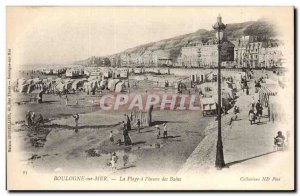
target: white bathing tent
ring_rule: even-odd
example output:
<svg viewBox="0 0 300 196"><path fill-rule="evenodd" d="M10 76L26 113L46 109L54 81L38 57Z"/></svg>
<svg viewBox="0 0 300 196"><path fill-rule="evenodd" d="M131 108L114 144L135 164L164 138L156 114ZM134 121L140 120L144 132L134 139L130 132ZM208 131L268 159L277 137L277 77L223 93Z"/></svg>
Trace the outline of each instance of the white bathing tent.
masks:
<svg viewBox="0 0 300 196"><path fill-rule="evenodd" d="M26 79L24 78L20 78L16 80L18 81L17 82L16 87L18 92L25 92L27 88L28 85L26 83Z"/></svg>
<svg viewBox="0 0 300 196"><path fill-rule="evenodd" d="M72 90L76 90L80 87L83 87L81 86L85 83L84 82L83 80L75 80L72 84L71 90L72 88Z"/></svg>
<svg viewBox="0 0 300 196"><path fill-rule="evenodd" d="M65 84L61 82L59 83L55 86L55 90L61 92L65 90L66 90Z"/></svg>
<svg viewBox="0 0 300 196"><path fill-rule="evenodd" d="M108 80L105 79L100 81L100 85L99 86L102 90L106 88L107 85L108 87Z"/></svg>
<svg viewBox="0 0 300 196"><path fill-rule="evenodd" d="M42 79L38 78L35 78L31 81L35 84L42 82Z"/></svg>
<svg viewBox="0 0 300 196"><path fill-rule="evenodd" d="M28 92L27 91L29 84L20 84L18 87L18 92L22 92L20 93L24 92Z"/></svg>
<svg viewBox="0 0 300 196"><path fill-rule="evenodd" d="M123 92L126 88L125 82L122 81L122 82L117 83L115 88L115 92Z"/></svg>
<svg viewBox="0 0 300 196"><path fill-rule="evenodd" d="M108 82L108 89L112 91L114 91L116 87L116 84L121 80L117 79L110 79Z"/></svg>

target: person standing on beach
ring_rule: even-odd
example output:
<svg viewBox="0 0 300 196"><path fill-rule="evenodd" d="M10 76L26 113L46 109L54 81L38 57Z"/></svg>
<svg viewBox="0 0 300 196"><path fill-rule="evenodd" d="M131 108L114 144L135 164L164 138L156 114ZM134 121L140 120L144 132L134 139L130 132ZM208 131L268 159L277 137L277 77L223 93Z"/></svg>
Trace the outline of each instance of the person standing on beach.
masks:
<svg viewBox="0 0 300 196"><path fill-rule="evenodd" d="M114 152L111 157L111 165L112 169L116 169L116 165L115 165L117 161L117 157L115 152Z"/></svg>
<svg viewBox="0 0 300 196"><path fill-rule="evenodd" d="M30 119L31 117L31 124L34 125L35 123L35 117L36 117L34 112L32 112L31 115Z"/></svg>
<svg viewBox="0 0 300 196"><path fill-rule="evenodd" d="M127 125L125 125L125 122L123 128L123 132L124 142L125 146L131 145L132 143L132 142L128 133Z"/></svg>
<svg viewBox="0 0 300 196"><path fill-rule="evenodd" d="M258 117L260 123L260 119L262 115L263 109L262 105L261 104L259 99L256 104L256 114Z"/></svg>
<svg viewBox="0 0 300 196"><path fill-rule="evenodd" d="M65 105L68 106L68 102L69 100L66 94L65 99Z"/></svg>
<svg viewBox="0 0 300 196"><path fill-rule="evenodd" d="M133 118L133 113L131 111L130 115L130 119L132 122Z"/></svg>
<svg viewBox="0 0 300 196"><path fill-rule="evenodd" d="M167 130L167 126L165 122L164 124L163 127L164 125L163 138L167 138L168 135Z"/></svg>
<svg viewBox="0 0 300 196"><path fill-rule="evenodd" d="M246 90L246 95L249 95L249 87L247 85Z"/></svg>
<svg viewBox="0 0 300 196"><path fill-rule="evenodd" d="M79 116L76 112L75 116L74 114L73 117L75 121L75 132L78 132L78 126Z"/></svg>
<svg viewBox="0 0 300 196"><path fill-rule="evenodd" d="M112 131L110 131L110 135L109 138L111 143L115 142L114 141L114 139Z"/></svg>
<svg viewBox="0 0 300 196"><path fill-rule="evenodd" d="M154 105L151 105L148 111L149 127L150 126L152 126L152 112L154 108Z"/></svg>
<svg viewBox="0 0 300 196"><path fill-rule="evenodd" d="M31 126L30 125L32 124L31 117L31 111L28 111L25 117L26 121L25 125Z"/></svg>
<svg viewBox="0 0 300 196"><path fill-rule="evenodd" d="M239 107L238 106L234 106L234 115L235 115L234 119L237 120L239 112Z"/></svg>
<svg viewBox="0 0 300 196"><path fill-rule="evenodd" d="M252 96L252 100L251 105L253 111L255 106L255 101L254 96Z"/></svg>
<svg viewBox="0 0 300 196"><path fill-rule="evenodd" d="M127 130L130 131L131 129L131 122L129 116L126 114L124 114L127 126Z"/></svg>
<svg viewBox="0 0 300 196"><path fill-rule="evenodd" d="M137 121L137 130L139 134L140 132L140 127L141 123L139 118Z"/></svg>

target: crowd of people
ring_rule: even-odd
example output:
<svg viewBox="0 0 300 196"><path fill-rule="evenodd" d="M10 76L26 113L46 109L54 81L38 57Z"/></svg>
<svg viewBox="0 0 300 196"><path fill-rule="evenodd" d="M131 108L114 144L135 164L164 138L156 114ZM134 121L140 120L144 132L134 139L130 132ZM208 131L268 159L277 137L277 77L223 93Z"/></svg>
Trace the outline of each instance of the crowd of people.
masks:
<svg viewBox="0 0 300 196"><path fill-rule="evenodd" d="M132 129L131 124L132 126L132 119L130 115L124 114L125 120L122 121L122 129L123 141L122 143L122 139L118 139L115 143L115 137L112 130L109 133L109 140L111 144L115 144L121 145L124 144L124 146L128 146L133 145L133 143L130 137L129 133ZM162 135L161 133L161 129L159 125L155 125L154 127L156 130L156 138L158 139L162 138L167 139L168 137L167 123L163 123L162 128ZM113 152L110 160L110 164L112 168L112 169L116 169L116 163L118 159L118 157L116 154L116 152ZM135 129L138 134L142 133L141 132L141 123L140 119L138 119L136 124L135 125L136 129ZM128 156L124 154L123 159L124 165L125 167L128 161Z"/></svg>
<svg viewBox="0 0 300 196"><path fill-rule="evenodd" d="M259 99L256 103L254 97L252 97L252 101L250 109L248 114L250 123L251 125L256 123L256 119L259 124L261 119L261 118L263 114L263 107Z"/></svg>

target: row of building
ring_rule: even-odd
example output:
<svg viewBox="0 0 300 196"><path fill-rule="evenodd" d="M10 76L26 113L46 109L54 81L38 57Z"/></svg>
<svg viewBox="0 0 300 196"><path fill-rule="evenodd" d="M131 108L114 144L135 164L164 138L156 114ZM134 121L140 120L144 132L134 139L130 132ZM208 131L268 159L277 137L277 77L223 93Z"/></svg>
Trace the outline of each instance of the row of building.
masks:
<svg viewBox="0 0 300 196"><path fill-rule="evenodd" d="M218 64L219 59L218 54L218 44L217 40L211 40L203 44L202 42L190 43L182 48L181 51L181 55L177 60L177 66L188 67L197 67L212 68L217 66ZM227 40L228 39L223 39L221 42L221 61L226 64L230 63L232 64L234 60L234 48L235 48L234 44Z"/></svg>
<svg viewBox="0 0 300 196"><path fill-rule="evenodd" d="M226 39L221 41L221 58L222 66L227 67L244 68L242 67L257 68L261 68L280 67L282 64L283 55L282 53L280 44L276 41L257 41L257 39L253 39L249 36L245 36L235 41L231 42ZM218 66L218 45L216 41L210 41L206 43L199 42L197 43L191 43L185 46L181 50L181 56L177 59L178 66L191 67L201 67L210 68Z"/></svg>
<svg viewBox="0 0 300 196"><path fill-rule="evenodd" d="M217 40L210 40L206 42L192 42L181 48L179 56L175 59L170 58L166 52L162 51L156 51L152 52L148 50L141 54L135 53L124 53L110 58L111 64L114 67L153 67L157 66L176 67L194 67L213 68L218 65L218 44ZM260 40L256 37L250 36L244 36L234 41L228 41L225 35L221 43L221 56L222 66L232 68L241 68L245 67L256 68L281 67L283 56L281 50L281 44L277 41L272 41Z"/></svg>
<svg viewBox="0 0 300 196"><path fill-rule="evenodd" d="M173 59L168 57L168 55L162 54L158 54L155 52L146 51L146 52L142 54L132 53L123 53L119 55L111 57L110 56L111 66L116 67L149 67L162 66L166 66L168 67L173 66Z"/></svg>
<svg viewBox="0 0 300 196"><path fill-rule="evenodd" d="M268 41L264 42L260 41L251 41L251 39L249 36L245 36L235 42L234 58L235 62L238 67L253 67L251 68L260 67L280 67L282 64L283 57L282 48L281 44L277 41Z"/></svg>

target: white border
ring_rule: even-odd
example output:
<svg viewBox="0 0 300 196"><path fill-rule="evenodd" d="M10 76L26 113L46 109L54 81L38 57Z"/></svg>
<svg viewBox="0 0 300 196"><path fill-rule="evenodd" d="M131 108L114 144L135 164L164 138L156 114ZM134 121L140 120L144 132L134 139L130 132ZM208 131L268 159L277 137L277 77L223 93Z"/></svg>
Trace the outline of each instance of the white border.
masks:
<svg viewBox="0 0 300 196"><path fill-rule="evenodd" d="M5 189L6 178L5 167L5 113L6 91L3 89L6 89L6 85L5 81L6 75L6 22L5 16L6 10L6 6L78 6L150 6L295 6L297 10L300 6L300 1L294 0L287 0L283 1L277 0L268 1L254 0L249 1L235 0L226 1L224 0L208 0L204 1L188 0L145 0L141 1L137 0L104 0L100 1L92 0L67 0L63 1L57 0L2 0L0 3L0 30L1 34L0 39L1 44L0 47L0 57L1 67L0 76L1 80L0 85L0 100L0 117L1 133L0 138L1 144L0 157L2 158L0 162L0 194L5 195L9 194ZM299 141L300 134L297 130L297 141ZM298 83L297 87L297 91L300 92L300 86ZM299 21L296 19L297 27L299 27ZM299 66L297 72L298 76L300 75ZM297 48L299 42L295 43L295 48ZM298 114L297 122L300 122L300 118ZM299 49L295 55L299 56ZM101 194L107 194L112 195L112 193L103 193ZM45 193L39 193L35 195L40 195ZM61 195L64 193L55 193ZM164 193L160 193L156 195L161 195ZM297 150L298 154L299 159L299 150ZM119 193L113 193L114 194L121 194ZM287 193L280 193L283 194L289 194ZM299 188L299 185L295 186ZM132 194L131 192L126 194ZM214 195L218 193L213 194L208 195ZM81 193L82 195L86 193ZM230 1L230 5L228 4ZM299 102L299 94L298 97Z"/></svg>

